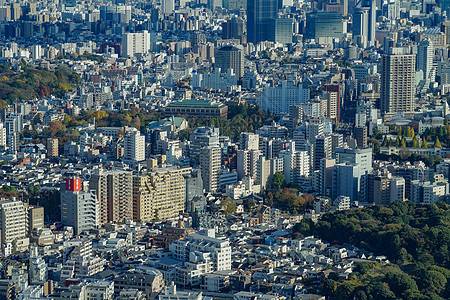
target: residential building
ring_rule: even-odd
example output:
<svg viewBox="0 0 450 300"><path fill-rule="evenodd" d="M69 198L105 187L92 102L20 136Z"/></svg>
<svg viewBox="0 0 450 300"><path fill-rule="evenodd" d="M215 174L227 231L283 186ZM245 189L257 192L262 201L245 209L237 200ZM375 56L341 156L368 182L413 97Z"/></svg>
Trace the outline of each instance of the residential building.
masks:
<svg viewBox="0 0 450 300"><path fill-rule="evenodd" d="M122 39L123 55L129 57L133 57L137 54L146 54L150 49L151 39L151 35L148 31L144 30L143 32L139 33L125 33L122 35Z"/></svg>
<svg viewBox="0 0 450 300"><path fill-rule="evenodd" d="M17 251L22 251L28 249L28 240L26 237L28 229L27 226L27 219L26 210L23 202L14 198L10 200L0 200L0 214L1 236L1 242L4 255L9 256L14 248Z"/></svg>
<svg viewBox="0 0 450 300"><path fill-rule="evenodd" d="M105 171L98 169L91 176L89 183L89 189L94 191L100 208L100 226L108 222L116 222L128 220L132 220L133 214L133 195L132 172L115 170Z"/></svg>
<svg viewBox="0 0 450 300"><path fill-rule="evenodd" d="M48 138L47 141L47 156L50 157L58 157L59 153L58 152L58 146L59 148L58 139L56 138Z"/></svg>
<svg viewBox="0 0 450 300"><path fill-rule="evenodd" d="M124 137L124 155L123 160L132 163L140 162L145 160L145 136L141 135L137 129L127 131Z"/></svg>
<svg viewBox="0 0 450 300"><path fill-rule="evenodd" d="M146 222L157 220L162 220L175 217L184 212L186 197L186 190L185 177L191 173L191 168L166 167L154 169L146 175L133 177L133 219L137 221Z"/></svg>
<svg viewBox="0 0 450 300"><path fill-rule="evenodd" d="M408 113L414 111L415 99L415 85L414 81L415 73L415 55L409 53L402 48L391 48L389 54L385 54L382 56L381 77L381 86L380 97L381 111L384 113L394 113L399 112Z"/></svg>
<svg viewBox="0 0 450 300"><path fill-rule="evenodd" d="M93 191L83 191L82 182L80 178L67 178L64 185L61 189L61 221L63 225L73 227L76 234L88 231L92 229L96 229L99 225L99 204L96 196Z"/></svg>
<svg viewBox="0 0 450 300"><path fill-rule="evenodd" d="M220 147L219 140L219 128L215 128L199 127L194 130L190 137L190 155L189 155L192 165L198 165L200 162L200 157L201 149L205 147Z"/></svg>
<svg viewBox="0 0 450 300"><path fill-rule="evenodd" d="M218 190L220 183L221 157L221 148L213 146L209 146L201 148L200 155L200 162L201 176L203 180L203 186L206 192L214 193Z"/></svg>

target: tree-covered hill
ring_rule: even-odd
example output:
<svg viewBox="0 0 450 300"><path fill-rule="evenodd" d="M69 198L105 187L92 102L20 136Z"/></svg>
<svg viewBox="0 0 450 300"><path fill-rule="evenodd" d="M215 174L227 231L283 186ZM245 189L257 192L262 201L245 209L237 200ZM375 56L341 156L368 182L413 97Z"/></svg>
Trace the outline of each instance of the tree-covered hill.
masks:
<svg viewBox="0 0 450 300"><path fill-rule="evenodd" d="M62 66L58 67L53 71L28 66L22 63L20 72L12 70L6 64L0 65L0 99L12 103L18 100L25 100L37 97L43 97L53 95L61 97L68 91L76 86L80 81L79 75L73 72L66 67Z"/></svg>
<svg viewBox="0 0 450 300"><path fill-rule="evenodd" d="M326 281L322 287L323 293L337 298L360 299L450 299L450 205L441 202L435 205L418 204L397 201L388 206L375 206L359 209L326 214L315 224L308 220L304 220L295 226L294 234L301 235L315 235L325 240L341 244L349 243L373 252L378 255L386 255L393 264L387 267L372 265L359 265L349 281ZM353 291L341 294L344 287ZM366 295L361 297L356 296L356 292ZM376 293L383 291L383 296Z"/></svg>

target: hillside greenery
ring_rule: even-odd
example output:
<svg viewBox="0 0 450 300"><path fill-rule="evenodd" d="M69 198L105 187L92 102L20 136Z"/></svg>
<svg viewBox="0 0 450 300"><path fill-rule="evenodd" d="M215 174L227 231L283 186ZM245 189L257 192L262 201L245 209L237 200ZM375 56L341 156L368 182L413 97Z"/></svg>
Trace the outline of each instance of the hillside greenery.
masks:
<svg viewBox="0 0 450 300"><path fill-rule="evenodd" d="M80 81L79 75L73 72L66 67L62 66L58 67L53 71L28 66L22 62L20 63L21 71L16 71L11 69L5 64L0 65L0 100L3 100L10 104L22 100L26 100L53 95L61 97L68 91L74 88Z"/></svg>
<svg viewBox="0 0 450 300"><path fill-rule="evenodd" d="M328 241L340 244L349 243L373 252L377 255L386 255L392 264L385 266L370 262L358 264L349 280L339 280L327 279L321 286L322 294L341 299L450 299L450 254L449 250L450 240L450 205L442 203L428 205L397 201L388 206L375 206L359 209L326 214L315 224L309 220L304 220L294 227L294 235L315 235Z"/></svg>

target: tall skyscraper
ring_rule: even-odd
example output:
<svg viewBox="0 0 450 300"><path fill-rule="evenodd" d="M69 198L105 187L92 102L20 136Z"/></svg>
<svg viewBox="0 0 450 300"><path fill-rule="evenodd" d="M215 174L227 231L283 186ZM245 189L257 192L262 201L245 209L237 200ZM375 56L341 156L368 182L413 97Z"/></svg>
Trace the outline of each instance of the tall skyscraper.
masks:
<svg viewBox="0 0 450 300"><path fill-rule="evenodd" d="M268 40L270 35L269 33L275 29L270 27L270 22L277 18L278 10L278 0L247 0L247 41L256 44L262 41Z"/></svg>
<svg viewBox="0 0 450 300"><path fill-rule="evenodd" d="M200 154L200 164L201 174L203 181L203 186L206 192L214 193L218 190L220 181L221 157L221 151L220 147L208 146L210 147L202 147Z"/></svg>
<svg viewBox="0 0 450 300"><path fill-rule="evenodd" d="M342 15L338 13L332 12L316 12L312 13L308 13L306 17L306 31L303 36L307 39L317 39L323 37L341 38L343 35L343 30Z"/></svg>
<svg viewBox="0 0 450 300"><path fill-rule="evenodd" d="M420 41L417 50L417 66L416 71L422 71L422 75L418 83L420 88L426 91L426 90L430 88L430 84L434 84L436 75L436 70L433 65L434 53L434 49L433 42L427 39Z"/></svg>
<svg viewBox="0 0 450 300"><path fill-rule="evenodd" d="M215 51L215 67L221 69L221 72L225 72L230 69L232 69L238 78L242 78L244 71L244 54L242 50L230 45L227 45Z"/></svg>
<svg viewBox="0 0 450 300"><path fill-rule="evenodd" d="M91 177L89 183L89 188L95 191L99 205L100 217L99 221L101 226L102 225L108 222L118 222L132 219L132 172L115 170L111 171L96 170L96 171Z"/></svg>
<svg viewBox="0 0 450 300"><path fill-rule="evenodd" d="M382 60L381 82L380 101L381 111L384 113L407 112L412 112L414 108L414 104L415 86L414 82L415 72L415 55L409 53L401 48L390 48L390 54L383 55Z"/></svg>
<svg viewBox="0 0 450 300"><path fill-rule="evenodd" d="M354 9L353 18L353 24L352 31L353 39L354 41L359 40L362 47L366 47L368 42L369 34L369 21L370 9L367 7L357 7Z"/></svg>
<svg viewBox="0 0 450 300"><path fill-rule="evenodd" d="M99 225L99 207L96 195L91 191L84 191L83 188L81 178L67 178L64 185L61 189L61 221L63 225L72 226L76 234L77 234L97 228Z"/></svg>
<svg viewBox="0 0 450 300"><path fill-rule="evenodd" d="M164 14L171 14L173 12L174 8L174 0L163 0L161 1L162 5L162 10Z"/></svg>

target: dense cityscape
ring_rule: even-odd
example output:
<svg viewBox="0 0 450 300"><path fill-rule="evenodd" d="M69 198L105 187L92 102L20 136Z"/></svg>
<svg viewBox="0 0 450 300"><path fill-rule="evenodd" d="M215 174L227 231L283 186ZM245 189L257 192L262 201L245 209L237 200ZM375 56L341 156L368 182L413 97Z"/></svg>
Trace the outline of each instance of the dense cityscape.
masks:
<svg viewBox="0 0 450 300"><path fill-rule="evenodd" d="M257 300L310 300L343 299L366 300L450 300L450 0L247 0L59 1L3 0L0 4L0 299Z"/></svg>

